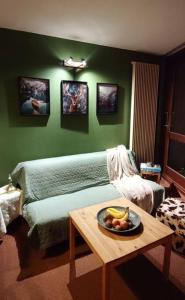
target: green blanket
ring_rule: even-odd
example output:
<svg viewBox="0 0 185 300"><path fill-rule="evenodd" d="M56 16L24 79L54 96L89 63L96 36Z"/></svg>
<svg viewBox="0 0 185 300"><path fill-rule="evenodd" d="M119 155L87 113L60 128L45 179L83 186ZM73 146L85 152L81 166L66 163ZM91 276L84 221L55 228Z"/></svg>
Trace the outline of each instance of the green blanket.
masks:
<svg viewBox="0 0 185 300"><path fill-rule="evenodd" d="M52 158L43 159L24 162L18 164L12 173L12 177L14 185L19 185L23 191L25 202L23 209L23 214L29 225L30 229L28 235L33 245L42 249L45 249L62 241L68 237L68 214L70 210L86 206L121 197L120 193L109 182L107 167L107 162L106 151L91 153ZM156 183L150 182L154 193L154 200L158 205L162 200L164 189ZM137 170L134 157L131 151L128 151L129 156L132 166Z"/></svg>
<svg viewBox="0 0 185 300"><path fill-rule="evenodd" d="M67 194L87 188L95 186L105 185L109 183L106 161L106 152L101 152L82 154L60 157L43 159L30 161L19 163L12 173L12 178L14 185L19 184L24 193L25 203L28 203L59 195Z"/></svg>
<svg viewBox="0 0 185 300"><path fill-rule="evenodd" d="M36 248L45 249L49 247L59 243L69 238L68 227L68 223L69 211L83 207L92 205L117 198L120 198L121 196L117 190L110 183L105 185L92 187L68 194L45 199L44 201L38 201L30 203L24 206L23 213L24 218L26 219L28 223L30 228L28 234L30 240L32 245Z"/></svg>

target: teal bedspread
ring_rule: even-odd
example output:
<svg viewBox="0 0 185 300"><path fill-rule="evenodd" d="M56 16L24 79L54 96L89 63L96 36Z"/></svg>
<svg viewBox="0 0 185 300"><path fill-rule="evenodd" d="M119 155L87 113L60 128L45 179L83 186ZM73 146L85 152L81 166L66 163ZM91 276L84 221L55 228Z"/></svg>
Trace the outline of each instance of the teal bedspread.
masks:
<svg viewBox="0 0 185 300"><path fill-rule="evenodd" d="M30 203L24 206L23 215L27 221L29 225L30 229L28 235L32 245L37 248L44 249L59 243L69 238L68 225L69 211L83 207L87 206L92 205L106 201L115 199L121 197L118 191L111 184L107 184L102 186L91 187L83 190L68 194L48 198L43 201L39 201Z"/></svg>
<svg viewBox="0 0 185 300"><path fill-rule="evenodd" d="M107 168L107 164L106 151L91 153L81 154L59 157L36 160L19 163L11 174L14 185L19 185L23 191L24 198L23 215L27 222L30 228L28 234L32 244L41 249L45 249L58 243L68 238L68 215L71 210L114 199L121 196L114 186L109 183ZM161 186L153 182L149 182L154 192L154 201L156 207L162 202L164 190ZM133 153L128 151L129 156L132 166L137 170Z"/></svg>
<svg viewBox="0 0 185 300"><path fill-rule="evenodd" d="M14 185L19 184L24 193L25 199L25 203L28 203L59 195L67 194L84 189L89 187L103 185L109 183L106 161L106 151L93 153L83 154L43 159L30 161L19 163L11 174Z"/></svg>

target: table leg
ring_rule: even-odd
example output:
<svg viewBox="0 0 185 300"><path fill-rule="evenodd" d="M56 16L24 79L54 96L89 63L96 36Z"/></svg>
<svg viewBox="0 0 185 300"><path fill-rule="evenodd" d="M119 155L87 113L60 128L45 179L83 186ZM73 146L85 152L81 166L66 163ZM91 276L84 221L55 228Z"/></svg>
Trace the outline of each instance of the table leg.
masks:
<svg viewBox="0 0 185 300"><path fill-rule="evenodd" d="M70 267L70 272L69 276L70 281L76 277L75 259L75 226L73 225L71 217L69 219L69 251Z"/></svg>
<svg viewBox="0 0 185 300"><path fill-rule="evenodd" d="M160 182L161 174L159 172L157 175L157 183L160 184Z"/></svg>
<svg viewBox="0 0 185 300"><path fill-rule="evenodd" d="M172 239L172 235L167 238L165 243L164 244L165 249L164 254L163 268L163 272L164 276L166 279L167 281L169 278L169 271L170 265L171 249Z"/></svg>
<svg viewBox="0 0 185 300"><path fill-rule="evenodd" d="M102 300L109 300L110 298L110 293L109 282L110 284L109 278L110 274L109 265L107 264L103 264L102 271Z"/></svg>

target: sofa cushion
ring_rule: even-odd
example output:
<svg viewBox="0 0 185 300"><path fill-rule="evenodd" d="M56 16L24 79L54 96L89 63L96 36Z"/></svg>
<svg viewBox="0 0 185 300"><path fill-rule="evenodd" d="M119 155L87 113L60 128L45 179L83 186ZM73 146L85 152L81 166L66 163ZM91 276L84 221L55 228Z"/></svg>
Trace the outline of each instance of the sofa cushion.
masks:
<svg viewBox="0 0 185 300"><path fill-rule="evenodd" d="M137 167L136 161L136 157L135 152L131 150L127 150L128 156L131 164L136 174L139 174L139 171Z"/></svg>
<svg viewBox="0 0 185 300"><path fill-rule="evenodd" d="M151 187L153 191L154 199L154 204L153 211L157 211L156 210L161 203L164 199L165 195L165 191L164 187L153 181L148 180L144 179L143 180L147 181L147 182Z"/></svg>
<svg viewBox="0 0 185 300"><path fill-rule="evenodd" d="M36 160L19 163L12 173L12 178L15 185L19 184L24 193L25 201L27 203L34 201L40 200L58 195L63 195L94 186L104 185L109 183L106 160L106 151L91 153L81 154L59 157Z"/></svg>
<svg viewBox="0 0 185 300"><path fill-rule="evenodd" d="M68 238L68 221L69 211L83 207L99 203L121 197L120 193L110 184L105 185L93 187L69 194L62 195L49 198L43 200L30 203L24 206L23 215L29 224L30 228L28 235L30 237L32 244L41 249L45 249L64 240Z"/></svg>
<svg viewBox="0 0 185 300"><path fill-rule="evenodd" d="M107 154L106 151L81 154L35 160L23 162L18 164L11 174L13 182L15 186L19 185L23 191L25 204L35 201L40 200L58 195L62 195L70 193L94 186L104 185L109 183L107 168ZM138 172L135 161L134 153L128 149L128 155L131 163L136 172Z"/></svg>

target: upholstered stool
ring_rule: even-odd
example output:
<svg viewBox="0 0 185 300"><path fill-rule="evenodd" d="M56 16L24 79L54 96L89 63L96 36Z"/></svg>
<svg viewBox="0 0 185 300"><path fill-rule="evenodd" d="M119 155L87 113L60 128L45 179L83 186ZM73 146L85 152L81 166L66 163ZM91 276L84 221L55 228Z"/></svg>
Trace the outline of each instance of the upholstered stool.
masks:
<svg viewBox="0 0 185 300"><path fill-rule="evenodd" d="M158 208L156 212L156 218L160 220L163 223L167 225L173 230L174 230L174 233L172 241L172 246L174 250L184 255L185 255L185 202L180 199L182 198L166 198L161 204Z"/></svg>

